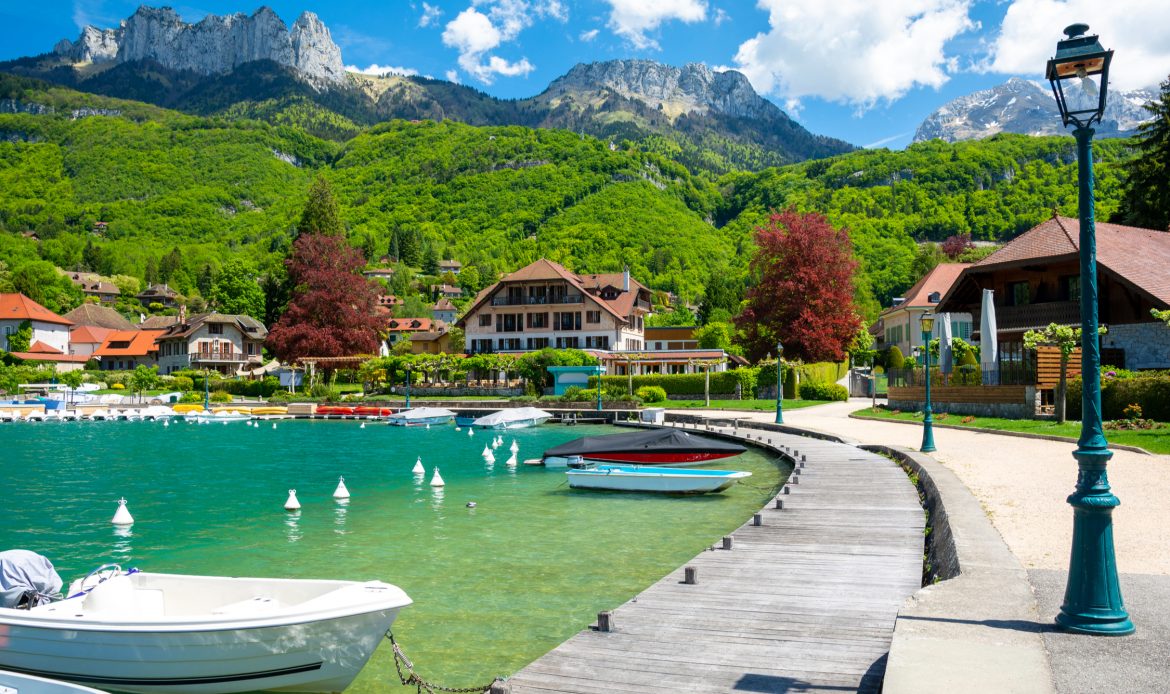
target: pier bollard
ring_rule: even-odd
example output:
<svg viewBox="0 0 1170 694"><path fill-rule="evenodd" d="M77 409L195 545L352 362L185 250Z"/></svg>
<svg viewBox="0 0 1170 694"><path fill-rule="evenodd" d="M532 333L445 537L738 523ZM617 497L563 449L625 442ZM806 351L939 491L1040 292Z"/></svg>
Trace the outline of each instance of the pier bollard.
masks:
<svg viewBox="0 0 1170 694"><path fill-rule="evenodd" d="M689 585L693 585L697 584L697 567L691 566L686 566L684 569L684 579L683 583Z"/></svg>
<svg viewBox="0 0 1170 694"><path fill-rule="evenodd" d="M799 476L795 469L787 482L794 485L799 483Z"/></svg>
<svg viewBox="0 0 1170 694"><path fill-rule="evenodd" d="M753 526L762 526L762 517L760 513L753 514Z"/></svg>
<svg viewBox="0 0 1170 694"><path fill-rule="evenodd" d="M806 461L807 460L807 456L802 454L800 459L802 463Z"/></svg>
<svg viewBox="0 0 1170 694"><path fill-rule="evenodd" d="M790 487L786 485L786 486L783 487L783 494L787 495L790 494Z"/></svg>
<svg viewBox="0 0 1170 694"><path fill-rule="evenodd" d="M733 536L724 536L722 539L722 549L727 550L731 550L733 546Z"/></svg>
<svg viewBox="0 0 1170 694"><path fill-rule="evenodd" d="M775 500L775 509L779 510L783 510L784 507L782 498L778 497Z"/></svg>
<svg viewBox="0 0 1170 694"><path fill-rule="evenodd" d="M510 684L505 680L501 678L496 678L492 683L488 691L488 694L511 694L512 690Z"/></svg>
<svg viewBox="0 0 1170 694"><path fill-rule="evenodd" d="M603 632L612 632L614 629L613 615L611 611L603 611L598 613L597 619L598 625L598 631Z"/></svg>

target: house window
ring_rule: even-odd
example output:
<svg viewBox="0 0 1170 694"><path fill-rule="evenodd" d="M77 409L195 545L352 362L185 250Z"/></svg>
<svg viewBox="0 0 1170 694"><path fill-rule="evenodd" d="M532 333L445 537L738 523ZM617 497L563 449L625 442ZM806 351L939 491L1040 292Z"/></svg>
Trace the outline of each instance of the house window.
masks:
<svg viewBox="0 0 1170 694"><path fill-rule="evenodd" d="M586 348L592 348L608 350L609 348L609 340L608 336L586 336Z"/></svg>
<svg viewBox="0 0 1170 694"><path fill-rule="evenodd" d="M499 346L501 350L508 351L519 351L521 348L521 343L520 338L504 338L499 340Z"/></svg>
<svg viewBox="0 0 1170 694"><path fill-rule="evenodd" d="M955 321L954 326L953 335L966 341L970 340L972 329L972 322L968 321Z"/></svg>
<svg viewBox="0 0 1170 694"><path fill-rule="evenodd" d="M247 354L250 355L254 355L254 351L255 345L252 343L248 343L247 346Z"/></svg>
<svg viewBox="0 0 1170 694"><path fill-rule="evenodd" d="M492 339L477 339L472 341L472 351L478 353L490 353L493 351L492 346Z"/></svg>
<svg viewBox="0 0 1170 694"><path fill-rule="evenodd" d="M492 314L481 314L479 317L479 327L491 327L492 323Z"/></svg>
<svg viewBox="0 0 1170 694"><path fill-rule="evenodd" d="M496 332L516 332L522 330L522 322L517 320L520 316L517 314L497 314L496 327Z"/></svg>
<svg viewBox="0 0 1170 694"><path fill-rule="evenodd" d="M578 336L573 336L569 337L556 337L556 348L568 348L575 349L579 348L580 340Z"/></svg>
<svg viewBox="0 0 1170 694"><path fill-rule="evenodd" d="M548 327L548 313L531 313L527 315L527 327L531 329L542 329Z"/></svg>
<svg viewBox="0 0 1170 694"><path fill-rule="evenodd" d="M223 325L214 323L208 326L208 330L209 334L223 334Z"/></svg>
<svg viewBox="0 0 1170 694"><path fill-rule="evenodd" d="M601 319L601 311L586 311L586 323L596 324L600 323Z"/></svg>
<svg viewBox="0 0 1170 694"><path fill-rule="evenodd" d="M1079 275L1062 277L1064 299L1071 302L1080 302L1081 296L1081 279Z"/></svg>
<svg viewBox="0 0 1170 694"><path fill-rule="evenodd" d="M547 348L550 342L549 338L545 337L538 338L527 338L527 350L537 350Z"/></svg>
<svg viewBox="0 0 1170 694"><path fill-rule="evenodd" d="M1016 306L1028 305L1030 301L1029 285L1028 282L1016 282L1007 284L1007 294L1011 299L1011 305Z"/></svg>

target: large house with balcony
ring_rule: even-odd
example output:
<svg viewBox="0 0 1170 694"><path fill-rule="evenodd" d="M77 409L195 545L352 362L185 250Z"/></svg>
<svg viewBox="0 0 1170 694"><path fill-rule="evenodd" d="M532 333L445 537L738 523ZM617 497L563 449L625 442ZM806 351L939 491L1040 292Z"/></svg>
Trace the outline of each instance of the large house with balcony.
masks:
<svg viewBox="0 0 1170 694"><path fill-rule="evenodd" d="M181 313L178 320L157 337L159 373L168 374L184 369L211 370L231 375L242 369L255 367L262 362L262 347L268 332L262 322L248 316L213 313L197 314L188 318Z"/></svg>
<svg viewBox="0 0 1170 694"><path fill-rule="evenodd" d="M469 308L456 324L464 330L466 351L470 353L531 351L548 347L605 350L644 350L644 318L651 310L651 293L645 286L630 277L629 272L604 274L577 274L552 261L541 259L507 276L479 293Z"/></svg>
<svg viewBox="0 0 1170 694"><path fill-rule="evenodd" d="M923 343L920 322L922 314L940 312L941 298L946 295L969 264L965 263L942 263L932 269L900 297L894 299L893 305L882 311L877 322L869 331L874 335L876 348L881 349L897 346L904 356L908 356ZM970 341L973 318L969 311L950 313L952 336ZM942 331L941 322L936 321L931 339L939 337Z"/></svg>
<svg viewBox="0 0 1170 694"><path fill-rule="evenodd" d="M939 310L980 314L983 288L993 290L1000 363L1030 359L1023 347L1023 333L1045 327L1050 324L1080 325L1079 221L1057 215L1019 236L988 257L966 268L938 305ZM1151 316L1150 309L1167 310L1170 303L1170 233L1161 231L1097 222L1096 227L1099 322L1108 329L1101 339L1101 363L1129 369L1170 368L1170 327ZM975 323L974 336L978 338L979 323Z"/></svg>
<svg viewBox="0 0 1170 694"><path fill-rule="evenodd" d="M132 329L109 331L102 343L92 354L99 360L101 370L132 370L139 366L151 367L157 365L159 346L156 341L164 330L144 330Z"/></svg>

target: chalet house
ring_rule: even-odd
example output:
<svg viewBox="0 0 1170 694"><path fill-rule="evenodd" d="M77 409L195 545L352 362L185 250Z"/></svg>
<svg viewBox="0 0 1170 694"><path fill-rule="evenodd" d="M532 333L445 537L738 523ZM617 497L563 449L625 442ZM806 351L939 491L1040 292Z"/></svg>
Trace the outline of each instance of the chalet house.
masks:
<svg viewBox="0 0 1170 694"><path fill-rule="evenodd" d="M166 331L162 330L134 330L110 331L103 343L93 354L100 362L101 370L132 370L141 365L151 367L158 365L159 346L155 341Z"/></svg>
<svg viewBox="0 0 1170 694"><path fill-rule="evenodd" d="M18 331L22 323L28 321L33 329L29 343L30 347L39 342L60 354L69 354L69 334L72 322L56 314L23 294L17 293L0 294L0 349L9 350L8 343L9 336Z"/></svg>
<svg viewBox="0 0 1170 694"><path fill-rule="evenodd" d="M365 270L362 273L366 278L371 279L381 280L389 282L393 279L396 273L393 268L374 268Z"/></svg>
<svg viewBox="0 0 1170 694"><path fill-rule="evenodd" d="M437 286L435 290L438 297L449 299L459 299L463 297L463 291L461 287L443 283Z"/></svg>
<svg viewBox="0 0 1170 694"><path fill-rule="evenodd" d="M444 297L439 299L432 308L432 318L437 321L441 321L445 323L453 324L457 316L457 309L453 303L448 299Z"/></svg>
<svg viewBox="0 0 1170 694"><path fill-rule="evenodd" d="M695 326L662 326L660 327L646 327L644 331L645 335L645 347L647 351L698 350L698 342L694 337Z"/></svg>
<svg viewBox="0 0 1170 694"><path fill-rule="evenodd" d="M196 314L188 318L181 314L178 321L166 329L157 337L159 373L166 374L185 369L208 369L228 374L258 365L262 362L262 347L268 332L262 322L248 316L213 313Z"/></svg>
<svg viewBox="0 0 1170 694"><path fill-rule="evenodd" d="M944 310L940 308L942 297L948 293L959 277L971 265L966 263L941 263L925 275L906 292L904 297L895 298L892 306L882 311L877 322L871 329L875 337L875 347L882 350L896 345L903 355L909 356L915 348L923 344L920 322L922 315L929 312L938 314ZM952 336L971 341L973 314L965 310L951 313ZM941 335L941 324L936 322L932 338Z"/></svg>
<svg viewBox="0 0 1170 694"><path fill-rule="evenodd" d="M423 353L428 354L452 353L450 333L446 325L440 324L435 330L416 332L409 335L412 353L417 354Z"/></svg>
<svg viewBox="0 0 1170 694"><path fill-rule="evenodd" d="M74 325L70 333L70 353L75 355L92 356L102 345L110 334L118 331L106 328L88 325Z"/></svg>
<svg viewBox="0 0 1170 694"><path fill-rule="evenodd" d="M402 339L409 339L413 333L446 330L446 325L428 318L392 318L387 325L387 337L386 342L388 346L392 346Z"/></svg>
<svg viewBox="0 0 1170 694"><path fill-rule="evenodd" d="M108 305L116 303L121 293L119 288L111 282L102 280L98 274L74 272L67 275L74 285L79 287L84 295L97 298L100 303Z"/></svg>
<svg viewBox="0 0 1170 694"><path fill-rule="evenodd" d="M1042 329L1051 323L1080 325L1079 221L1056 215L1014 239L993 254L965 269L940 303L939 310L980 314L982 289L993 289L1000 362L1024 360L1022 337L1027 330ZM1099 322L1109 330L1101 339L1101 363L1129 369L1170 368L1170 328L1150 315L1150 309L1170 309L1170 233L1099 222L1096 226Z"/></svg>
<svg viewBox="0 0 1170 694"><path fill-rule="evenodd" d="M91 303L84 303L63 316L77 326L85 326L98 327L110 330L129 330L136 327L121 314L111 308Z"/></svg>
<svg viewBox="0 0 1170 694"><path fill-rule="evenodd" d="M438 263L438 267L440 274L448 273L449 272L453 274L458 275L462 268L462 263L456 260L440 260Z"/></svg>
<svg viewBox="0 0 1170 694"><path fill-rule="evenodd" d="M375 308L376 312L382 315L391 315L394 309L404 303L403 300L391 294L386 294L377 296L377 304Z"/></svg>
<svg viewBox="0 0 1170 694"><path fill-rule="evenodd" d="M541 259L509 275L480 292L467 312L456 323L465 330L466 351L470 353L531 351L547 347L610 350L640 350L644 348L644 316L651 311L651 293L645 286L630 278L628 270L623 273L579 275L552 261Z"/></svg>
<svg viewBox="0 0 1170 694"><path fill-rule="evenodd" d="M160 285L152 284L136 296L139 302L144 306L148 306L153 303L157 303L167 308L176 308L179 304L181 296L178 292L169 288L167 284Z"/></svg>

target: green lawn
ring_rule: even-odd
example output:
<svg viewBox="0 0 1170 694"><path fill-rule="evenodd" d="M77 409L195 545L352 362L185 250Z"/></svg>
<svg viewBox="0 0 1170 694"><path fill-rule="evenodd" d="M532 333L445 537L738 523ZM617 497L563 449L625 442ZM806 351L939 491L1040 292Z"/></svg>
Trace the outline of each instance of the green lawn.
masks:
<svg viewBox="0 0 1170 694"><path fill-rule="evenodd" d="M1063 437L1075 442L1080 436L1080 421L1071 421L1061 424L1047 420L1020 420L984 417L974 417L970 422L964 422L965 415L939 413L934 415L934 423L987 430L1019 432ZM1108 442L1138 447L1156 454L1170 454L1170 427L1164 424L1161 428L1150 430L1106 430L1105 435ZM897 414L880 406L877 410L866 408L852 413L856 416L905 421L922 421L922 412L901 412Z"/></svg>
<svg viewBox="0 0 1170 694"><path fill-rule="evenodd" d="M664 403L656 403L648 406L658 406L676 409L715 409L749 411L775 411L776 401L772 399L754 400L711 400L709 406L702 400L671 400ZM783 410L793 410L823 404L829 401L807 400L787 400L783 402Z"/></svg>

